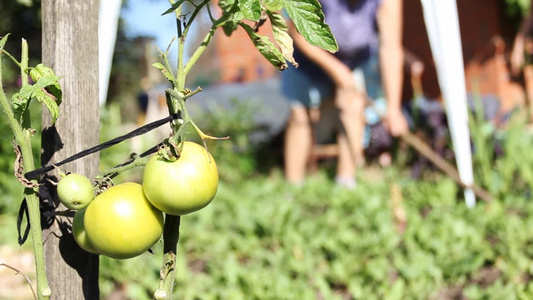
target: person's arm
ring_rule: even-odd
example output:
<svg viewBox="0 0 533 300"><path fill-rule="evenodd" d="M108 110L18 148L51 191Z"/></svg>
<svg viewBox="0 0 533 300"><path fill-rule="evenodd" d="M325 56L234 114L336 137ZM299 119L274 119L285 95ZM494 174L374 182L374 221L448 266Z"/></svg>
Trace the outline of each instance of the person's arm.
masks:
<svg viewBox="0 0 533 300"><path fill-rule="evenodd" d="M533 13L531 10L528 15L523 19L514 41L510 58L511 68L512 72L515 76L518 75L523 65L525 60L524 56L525 44L525 36L528 30L532 27L533 23Z"/></svg>
<svg viewBox="0 0 533 300"><path fill-rule="evenodd" d="M388 103L387 120L391 134L395 136L401 135L408 130L405 118L401 112L404 56L402 41L403 19L402 12L402 0L384 0L378 9L377 18L380 40L380 50L379 54L380 58L381 73L384 90Z"/></svg>
<svg viewBox="0 0 533 300"><path fill-rule="evenodd" d="M293 39L295 46L308 58L323 70L332 80L337 88L355 89L355 82L354 84L352 73L348 66L347 66L331 53L318 47L312 45L307 42L302 35L298 33L293 23L288 21L289 33Z"/></svg>

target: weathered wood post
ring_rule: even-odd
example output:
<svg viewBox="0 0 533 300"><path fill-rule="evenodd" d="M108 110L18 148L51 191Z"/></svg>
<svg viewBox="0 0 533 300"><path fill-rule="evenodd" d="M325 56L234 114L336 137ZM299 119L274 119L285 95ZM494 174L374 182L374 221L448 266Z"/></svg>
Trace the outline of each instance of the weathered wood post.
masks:
<svg viewBox="0 0 533 300"><path fill-rule="evenodd" d="M60 81L63 91L63 101L60 107L60 116L55 125L50 128L50 117L46 115L43 119L42 145L43 149L42 160L43 165L59 161L99 142L98 66L98 0L75 1L65 0L42 0L42 59L44 64L52 68L58 76L63 77ZM98 276L98 256L85 252L75 243L70 231L71 219L61 216L57 216L51 228L43 230L47 273L53 299L99 299ZM62 170L78 173L91 177L97 174L99 162L98 154L94 154L63 166Z"/></svg>

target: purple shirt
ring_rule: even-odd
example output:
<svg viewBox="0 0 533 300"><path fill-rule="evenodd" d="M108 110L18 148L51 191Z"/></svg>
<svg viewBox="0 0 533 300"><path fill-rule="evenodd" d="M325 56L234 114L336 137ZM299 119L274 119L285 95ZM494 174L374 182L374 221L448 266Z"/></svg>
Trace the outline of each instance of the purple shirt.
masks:
<svg viewBox="0 0 533 300"><path fill-rule="evenodd" d="M377 49L379 40L376 22L377 11L382 0L320 0L325 17L325 21L329 26L339 45L339 50L335 55L347 63L353 63L353 60L357 60L358 53L366 51L370 49Z"/></svg>
<svg viewBox="0 0 533 300"><path fill-rule="evenodd" d="M339 51L333 54L352 69L370 58L373 53L377 52L379 40L376 19L377 11L380 5L383 0L320 0L325 17L325 21L329 26L339 45ZM296 48L294 55L295 59L300 65L299 70L311 75L316 76L325 77L322 71Z"/></svg>

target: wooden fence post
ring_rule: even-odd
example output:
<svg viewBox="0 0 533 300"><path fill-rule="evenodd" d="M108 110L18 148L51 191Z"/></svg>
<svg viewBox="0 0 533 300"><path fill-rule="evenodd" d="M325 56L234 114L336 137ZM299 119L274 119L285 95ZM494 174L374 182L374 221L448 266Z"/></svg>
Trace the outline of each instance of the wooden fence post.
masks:
<svg viewBox="0 0 533 300"><path fill-rule="evenodd" d="M44 64L52 68L58 76L63 77L60 81L63 91L63 101L60 107L60 116L55 125L51 127L49 113L44 109L42 144L43 151L41 163L43 165L59 161L99 142L98 65L98 0L73 1L67 0L42 0L42 59ZM70 231L72 218L56 216L55 221L51 227L43 230L47 273L53 299L99 299L98 276L99 257L84 251L75 243ZM82 174L91 178L98 173L99 155L94 154L61 167L62 170ZM65 210L63 205L55 211Z"/></svg>

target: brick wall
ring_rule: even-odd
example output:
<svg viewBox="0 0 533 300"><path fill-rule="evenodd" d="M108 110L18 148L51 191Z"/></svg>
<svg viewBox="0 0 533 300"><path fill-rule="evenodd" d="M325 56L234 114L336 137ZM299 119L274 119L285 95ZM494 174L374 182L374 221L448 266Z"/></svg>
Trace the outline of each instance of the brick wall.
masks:
<svg viewBox="0 0 533 300"><path fill-rule="evenodd" d="M513 24L506 23L503 1L497 0L457 0L465 64L474 57L475 53L489 44L492 37L496 35L502 36L508 43L512 41ZM219 71L218 82L252 81L277 75L278 71L267 62L254 47L243 28L239 28L230 38L226 37L222 31L218 32L215 36L214 46L215 64ZM433 61L425 27L420 0L404 0L404 33L403 40L405 48L420 58L425 63L425 70L422 80L425 93L432 98L436 98L440 93ZM406 78L404 89L404 99L410 99L412 95L410 81ZM269 23L260 28L259 33L272 37Z"/></svg>
<svg viewBox="0 0 533 300"><path fill-rule="evenodd" d="M465 64L472 60L476 53L491 43L491 38L497 35L502 36L507 42L512 41L512 25L505 21L505 14L502 1L496 0L457 0L458 11L463 50L463 55ZM435 98L440 94L434 65L428 40L423 17L421 2L420 0L404 0L404 46L420 58L424 63L426 67L423 77L423 85L425 93L431 98ZM408 99L410 95L409 81L406 81L404 99Z"/></svg>
<svg viewBox="0 0 533 300"><path fill-rule="evenodd" d="M231 37L227 37L221 29L215 34L215 52L219 55L220 77L220 82L234 82L253 81L272 77L278 72L259 52L252 43L246 32L243 28L239 27L236 31L232 33ZM266 21L264 25L259 28L258 34L265 35L274 41L270 27L270 22Z"/></svg>

